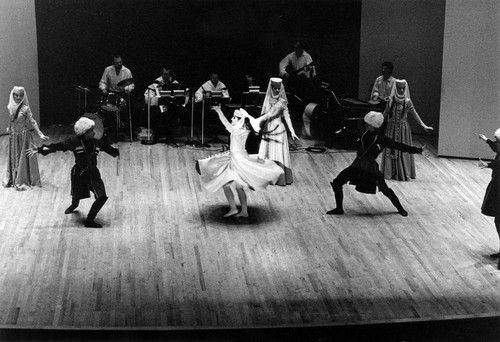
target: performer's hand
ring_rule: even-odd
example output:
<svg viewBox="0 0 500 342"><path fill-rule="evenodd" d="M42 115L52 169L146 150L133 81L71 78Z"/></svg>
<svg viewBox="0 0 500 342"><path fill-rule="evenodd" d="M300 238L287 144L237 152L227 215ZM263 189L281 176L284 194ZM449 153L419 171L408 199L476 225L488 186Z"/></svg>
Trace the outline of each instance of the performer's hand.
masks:
<svg viewBox="0 0 500 342"><path fill-rule="evenodd" d="M482 140L487 141L488 139L485 135L481 134L479 134L479 138Z"/></svg>
<svg viewBox="0 0 500 342"><path fill-rule="evenodd" d="M433 127L428 126L424 124L423 126L422 126L425 131L429 131L434 130Z"/></svg>
<svg viewBox="0 0 500 342"><path fill-rule="evenodd" d="M45 140L51 139L49 137L43 134L41 134L40 137L42 140L47 141Z"/></svg>
<svg viewBox="0 0 500 342"><path fill-rule="evenodd" d="M37 150L36 144L35 146L32 142L32 147L28 149L26 149L26 155L29 157L31 157L37 153L38 153L38 148Z"/></svg>
<svg viewBox="0 0 500 342"><path fill-rule="evenodd" d="M481 159L479 157L479 160L478 167L483 168L487 168L488 166L488 164Z"/></svg>
<svg viewBox="0 0 500 342"><path fill-rule="evenodd" d="M298 136L297 136L295 132L292 132L291 135L293 140L300 140Z"/></svg>

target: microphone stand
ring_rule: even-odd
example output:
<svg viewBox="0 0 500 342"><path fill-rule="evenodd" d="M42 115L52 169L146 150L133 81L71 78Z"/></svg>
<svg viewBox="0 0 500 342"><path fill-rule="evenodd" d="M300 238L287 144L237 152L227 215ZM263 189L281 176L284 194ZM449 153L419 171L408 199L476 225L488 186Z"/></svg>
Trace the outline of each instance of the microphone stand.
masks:
<svg viewBox="0 0 500 342"><path fill-rule="evenodd" d="M191 97L191 131L190 140L185 141L184 145L190 145L194 147L200 147L198 146L202 144L199 141L195 140L194 139L194 112L195 96L195 92L192 92Z"/></svg>
<svg viewBox="0 0 500 342"><path fill-rule="evenodd" d="M201 143L200 145L194 147L210 147L210 145L206 143L204 143L204 127L205 109L205 98L203 98L202 103L202 115L201 132Z"/></svg>
<svg viewBox="0 0 500 342"><path fill-rule="evenodd" d="M154 89L148 88L148 101L147 99L148 105L148 139L146 140L141 141L141 144L146 145L152 145L157 143L155 141L151 139L151 135L150 118L151 101L151 97L150 95L152 90Z"/></svg>
<svg viewBox="0 0 500 342"><path fill-rule="evenodd" d="M132 129L131 110L131 105L130 96L130 92L128 92L128 104L129 120L129 124L130 142L134 141L133 140Z"/></svg>

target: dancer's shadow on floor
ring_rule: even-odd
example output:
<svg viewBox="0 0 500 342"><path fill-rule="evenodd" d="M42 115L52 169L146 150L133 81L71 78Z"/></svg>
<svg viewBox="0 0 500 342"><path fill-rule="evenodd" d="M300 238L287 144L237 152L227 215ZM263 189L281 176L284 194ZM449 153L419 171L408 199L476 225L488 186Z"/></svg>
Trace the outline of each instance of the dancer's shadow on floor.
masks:
<svg viewBox="0 0 500 342"><path fill-rule="evenodd" d="M241 226L248 225L255 226L274 221L276 216L269 208L257 206L248 206L248 212L249 216L247 218L232 216L226 218L224 215L228 212L229 208L227 205L212 205L204 208L200 213L203 221L208 225L230 225Z"/></svg>

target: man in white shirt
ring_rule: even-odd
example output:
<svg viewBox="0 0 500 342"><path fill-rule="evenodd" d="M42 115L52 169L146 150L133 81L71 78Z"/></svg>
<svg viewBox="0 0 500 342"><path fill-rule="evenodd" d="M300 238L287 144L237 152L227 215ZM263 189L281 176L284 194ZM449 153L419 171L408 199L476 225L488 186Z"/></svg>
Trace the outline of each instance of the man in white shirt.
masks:
<svg viewBox="0 0 500 342"><path fill-rule="evenodd" d="M105 126L109 127L109 139L112 141L118 141L118 122L115 113L123 112L127 106L127 100L122 94L130 94L135 88L132 77L131 71L123 65L122 59L120 55L114 55L113 64L105 68L99 83L99 88L102 92L101 103L101 108L105 110L102 114ZM118 86L119 83L126 80L130 80L124 85ZM129 108L129 123L132 119L131 118L130 107Z"/></svg>
<svg viewBox="0 0 500 342"><path fill-rule="evenodd" d="M222 97L229 98L229 93L225 85L219 79L219 74L216 72L211 72L210 79L206 82L196 91L195 96L195 102L201 102L203 99L210 98L213 92L222 92Z"/></svg>
<svg viewBox="0 0 500 342"><path fill-rule="evenodd" d="M115 55L113 61L113 65L109 66L105 68L103 74L99 83L99 88L105 95L107 92L124 93L122 92L129 93L134 90L135 87L133 83L129 84L124 87L118 86L118 83L124 80L132 78L132 74L130 70L123 65L122 59L120 55Z"/></svg>
<svg viewBox="0 0 500 342"><path fill-rule="evenodd" d="M314 78L316 76L316 72L314 66L312 65L313 61L311 56L304 50L301 42L296 42L294 46L294 51L283 58L279 64L279 68L280 76L286 80L291 77L296 76L304 77L308 79Z"/></svg>
<svg viewBox="0 0 500 342"><path fill-rule="evenodd" d="M370 102L374 104L380 104L383 109L391 93L392 89L395 85L395 79L392 75L393 69L393 63L388 61L387 61L382 64L382 75L376 78L372 90L370 98Z"/></svg>

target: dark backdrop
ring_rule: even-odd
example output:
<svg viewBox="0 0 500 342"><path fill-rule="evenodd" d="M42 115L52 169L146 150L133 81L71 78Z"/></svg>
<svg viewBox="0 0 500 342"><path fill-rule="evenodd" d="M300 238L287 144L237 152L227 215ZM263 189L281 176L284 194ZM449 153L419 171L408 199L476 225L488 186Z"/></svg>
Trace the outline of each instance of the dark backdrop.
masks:
<svg viewBox="0 0 500 342"><path fill-rule="evenodd" d="M125 66L131 70L136 81L136 89L133 95L134 111L142 104L144 89L159 75L163 65L171 67L180 82L196 88L206 81L211 70L217 70L236 102L246 72L255 73L263 90L269 77L277 76L279 60L293 50L293 41L302 40L315 61L318 75L330 80L334 90L357 96L358 82L361 0L247 0L243 1L215 0L111 0L35 0L38 41L40 96L40 114L46 124L73 123L78 117L78 94L72 85L83 84L96 90L104 68L112 63L113 52L121 53ZM94 111L98 96L90 94L86 111Z"/></svg>

